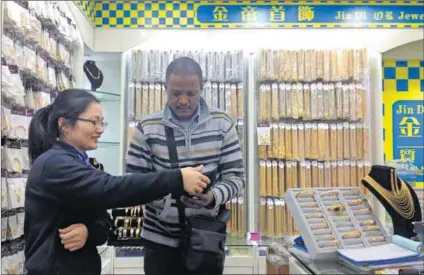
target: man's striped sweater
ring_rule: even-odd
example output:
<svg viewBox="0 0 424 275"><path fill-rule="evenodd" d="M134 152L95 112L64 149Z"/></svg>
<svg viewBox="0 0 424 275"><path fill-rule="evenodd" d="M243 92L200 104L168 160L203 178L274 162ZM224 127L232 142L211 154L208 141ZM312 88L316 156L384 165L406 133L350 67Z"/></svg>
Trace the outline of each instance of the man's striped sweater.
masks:
<svg viewBox="0 0 424 275"><path fill-rule="evenodd" d="M217 170L214 186L212 190L216 203L214 209L186 209L186 216L199 215L216 216L220 205L227 202L241 194L245 186L245 177L241 150L235 126L231 118L221 110L209 110L204 100L200 99L198 113L189 127L182 127L174 116L168 104L163 111L152 115L138 123L126 159L128 173L144 173L166 169L170 169L170 163L164 126L168 126L174 129L174 133L180 167L203 165L209 170ZM174 247L178 247L180 230L178 219L178 211L169 194L163 199L150 203L145 206L142 236L145 240L164 245Z"/></svg>

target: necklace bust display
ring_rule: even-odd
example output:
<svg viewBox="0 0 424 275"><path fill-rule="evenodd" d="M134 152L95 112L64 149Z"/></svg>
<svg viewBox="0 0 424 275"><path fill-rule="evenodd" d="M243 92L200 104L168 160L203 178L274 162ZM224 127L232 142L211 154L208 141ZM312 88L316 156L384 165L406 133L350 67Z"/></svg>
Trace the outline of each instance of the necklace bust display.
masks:
<svg viewBox="0 0 424 275"><path fill-rule="evenodd" d="M371 191L374 195L382 204L391 217L394 229L394 233L409 239L414 236L412 222L417 221L421 221L422 217L419 201L415 192L411 186L398 177L394 168L385 166L374 165L369 174L362 180L362 184Z"/></svg>
<svg viewBox="0 0 424 275"><path fill-rule="evenodd" d="M87 60L84 65L84 71L91 84L91 91L95 91L102 85L103 81L103 75L100 69L97 67L95 62L91 60Z"/></svg>

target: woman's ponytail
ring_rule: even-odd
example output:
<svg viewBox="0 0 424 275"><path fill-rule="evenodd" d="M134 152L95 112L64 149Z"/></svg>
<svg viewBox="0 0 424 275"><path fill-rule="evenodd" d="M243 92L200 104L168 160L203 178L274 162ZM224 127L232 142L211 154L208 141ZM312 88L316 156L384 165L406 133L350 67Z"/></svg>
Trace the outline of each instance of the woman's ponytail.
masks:
<svg viewBox="0 0 424 275"><path fill-rule="evenodd" d="M38 110L33 117L30 124L29 129L29 156L31 164L35 161L35 159L46 151L51 148L55 141L55 137L49 132L49 117L51 110L51 104Z"/></svg>

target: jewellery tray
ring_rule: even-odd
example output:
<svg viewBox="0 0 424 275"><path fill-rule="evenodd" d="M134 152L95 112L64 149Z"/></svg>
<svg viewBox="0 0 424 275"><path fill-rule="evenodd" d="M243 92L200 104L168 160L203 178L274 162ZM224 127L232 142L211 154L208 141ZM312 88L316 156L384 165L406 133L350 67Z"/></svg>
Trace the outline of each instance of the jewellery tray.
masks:
<svg viewBox="0 0 424 275"><path fill-rule="evenodd" d="M365 199L364 195L360 192L359 188L351 187L343 188L296 188L287 190L284 197L287 205L302 237L311 259L316 260L325 260L337 258L336 250L340 248L348 249L353 248L359 248L385 244L391 241L391 239L376 217L373 214L368 202L359 206L349 206L347 201L359 199ZM378 230L367 232L364 231L365 227L373 225L361 225L361 221L367 221L371 219L374 221L374 226L378 226ZM343 239L342 235L349 232L358 230L362 233L360 237L353 239ZM326 210L331 206L337 204L342 204L346 210L339 214ZM320 212L307 212L311 210L300 205L300 203L315 202L319 206L312 210L318 211L318 207ZM367 205L371 210L371 214L355 215L354 211L361 207L363 208ZM312 225L323 223L323 218L328 225L328 228L314 231L311 227ZM302 191L315 191L313 196L296 198L296 194ZM325 236L329 236L330 232L335 240L338 241L338 247L335 245L331 246L331 240L319 240ZM338 196L330 196L322 198L320 194L326 191L336 191ZM307 219L304 214L322 213L322 218L317 218ZM384 236L384 241L370 243L367 238L378 237ZM346 191L356 192L356 195L343 195ZM342 218L347 219L347 215L351 221L345 221L339 219ZM321 234L325 232L328 234L317 235L317 232ZM340 224L346 225L340 228Z"/></svg>

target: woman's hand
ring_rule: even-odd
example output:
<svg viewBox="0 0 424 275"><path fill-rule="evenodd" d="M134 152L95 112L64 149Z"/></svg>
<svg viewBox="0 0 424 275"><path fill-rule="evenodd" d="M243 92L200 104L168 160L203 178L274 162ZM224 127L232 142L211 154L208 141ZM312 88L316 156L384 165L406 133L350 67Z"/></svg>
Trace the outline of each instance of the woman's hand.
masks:
<svg viewBox="0 0 424 275"><path fill-rule="evenodd" d="M202 192L210 182L210 179L202 174L200 171L202 170L203 166L204 165L199 165L201 166L194 167L190 167L182 168L181 171L183 180L184 190L188 193L192 195L196 193L202 193Z"/></svg>
<svg viewBox="0 0 424 275"><path fill-rule="evenodd" d="M88 231L87 227L83 224L81 223L77 223L79 224L73 224L63 229L59 229L59 234L61 241L61 242L64 246L64 248L70 251L75 251L81 249L85 244L87 240L88 236Z"/></svg>

